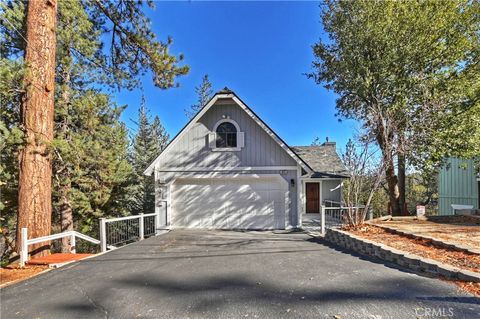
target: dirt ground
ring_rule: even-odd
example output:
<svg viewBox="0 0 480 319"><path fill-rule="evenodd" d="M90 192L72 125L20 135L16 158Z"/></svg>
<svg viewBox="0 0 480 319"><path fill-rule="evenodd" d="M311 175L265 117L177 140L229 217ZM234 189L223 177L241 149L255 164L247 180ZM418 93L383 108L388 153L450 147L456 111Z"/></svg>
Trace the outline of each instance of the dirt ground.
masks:
<svg viewBox="0 0 480 319"><path fill-rule="evenodd" d="M456 245L467 246L473 249L480 249L480 226L466 223L442 223L429 221L413 220L407 220L403 221L386 221L378 222L378 224L394 228L401 231L409 231L421 236L429 236Z"/></svg>
<svg viewBox="0 0 480 319"><path fill-rule="evenodd" d="M45 265L58 264L76 261L89 257L94 256L94 254L85 254L77 253L79 254L65 253L55 253L50 255L29 260L27 264L34 265Z"/></svg>
<svg viewBox="0 0 480 319"><path fill-rule="evenodd" d="M4 287L9 285L15 282L27 279L49 269L48 266L27 266L24 268L20 268L17 266L9 266L0 268L0 287Z"/></svg>
<svg viewBox="0 0 480 319"><path fill-rule="evenodd" d="M467 282L459 281L454 281L452 282L459 286L462 290L469 292L479 297L480 297L480 283Z"/></svg>

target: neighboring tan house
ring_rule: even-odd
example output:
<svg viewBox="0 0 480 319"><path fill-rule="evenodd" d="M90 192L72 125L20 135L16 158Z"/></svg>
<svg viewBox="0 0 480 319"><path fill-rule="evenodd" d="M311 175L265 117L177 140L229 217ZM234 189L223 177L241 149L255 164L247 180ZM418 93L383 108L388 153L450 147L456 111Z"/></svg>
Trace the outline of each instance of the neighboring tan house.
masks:
<svg viewBox="0 0 480 319"><path fill-rule="evenodd" d="M476 175L475 170L475 164L474 160L470 159L448 158L442 167L439 173L439 215L449 215L453 214L453 210L452 205L461 205L470 206L474 209L480 209L480 176Z"/></svg>
<svg viewBox="0 0 480 319"><path fill-rule="evenodd" d="M301 226L303 213L320 213L320 206L324 200L341 201L341 179L346 178L345 169L335 149L335 143L328 142L320 146L310 146L290 147L271 129L233 92L226 88L214 95L207 105L200 110L174 138L145 171L146 175L154 174L156 183L156 212L160 214L161 225L170 228L262 229L283 229Z"/></svg>

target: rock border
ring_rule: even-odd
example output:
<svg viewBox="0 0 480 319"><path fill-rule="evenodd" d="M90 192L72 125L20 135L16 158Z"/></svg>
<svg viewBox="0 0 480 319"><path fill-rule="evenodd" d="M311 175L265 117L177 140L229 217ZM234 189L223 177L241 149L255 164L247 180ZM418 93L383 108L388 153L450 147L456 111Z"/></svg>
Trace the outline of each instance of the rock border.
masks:
<svg viewBox="0 0 480 319"><path fill-rule="evenodd" d="M480 283L480 273L462 269L443 263L399 250L349 233L335 228L326 229L325 240L344 248L352 250L365 255L373 256L412 270L417 272L421 272L440 277L444 277L448 279Z"/></svg>

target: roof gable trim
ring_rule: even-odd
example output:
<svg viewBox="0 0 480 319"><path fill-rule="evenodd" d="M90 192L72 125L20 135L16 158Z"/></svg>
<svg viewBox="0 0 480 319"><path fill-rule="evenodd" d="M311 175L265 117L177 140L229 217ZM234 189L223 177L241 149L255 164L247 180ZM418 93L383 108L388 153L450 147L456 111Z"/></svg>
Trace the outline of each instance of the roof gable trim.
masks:
<svg viewBox="0 0 480 319"><path fill-rule="evenodd" d="M231 99L238 104L266 133L277 142L281 148L285 150L301 167L309 173L313 173L313 170L293 151L290 148L284 141L279 138L277 134L272 131L250 108L233 93L217 93L180 131L170 142L165 148L149 166L143 173L150 176L153 172L156 165L164 154L175 145L175 143L211 108L219 99Z"/></svg>

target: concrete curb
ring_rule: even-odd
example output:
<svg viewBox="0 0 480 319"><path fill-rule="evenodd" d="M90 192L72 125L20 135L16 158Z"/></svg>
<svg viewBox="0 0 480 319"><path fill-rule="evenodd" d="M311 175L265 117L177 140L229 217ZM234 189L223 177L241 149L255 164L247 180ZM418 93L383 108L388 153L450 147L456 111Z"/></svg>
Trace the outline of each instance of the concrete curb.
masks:
<svg viewBox="0 0 480 319"><path fill-rule="evenodd" d="M444 248L453 249L459 251L466 252L472 254L480 254L480 249L474 249L470 247L456 244L450 242L446 242L436 239L433 237L423 235L419 235L413 232L403 231L405 230L399 230L395 228L384 225L378 224L371 224L371 225L382 228L390 232L401 235L411 238L418 239L422 239L430 241L435 245Z"/></svg>
<svg viewBox="0 0 480 319"><path fill-rule="evenodd" d="M480 274L472 271L460 269L431 259L425 258L412 254L366 239L354 235L338 229L332 228L327 230L324 238L328 241L344 248L350 249L362 254L377 257L381 259L418 272L423 272L431 275L444 277L449 279L466 281L471 282L480 282Z"/></svg>

